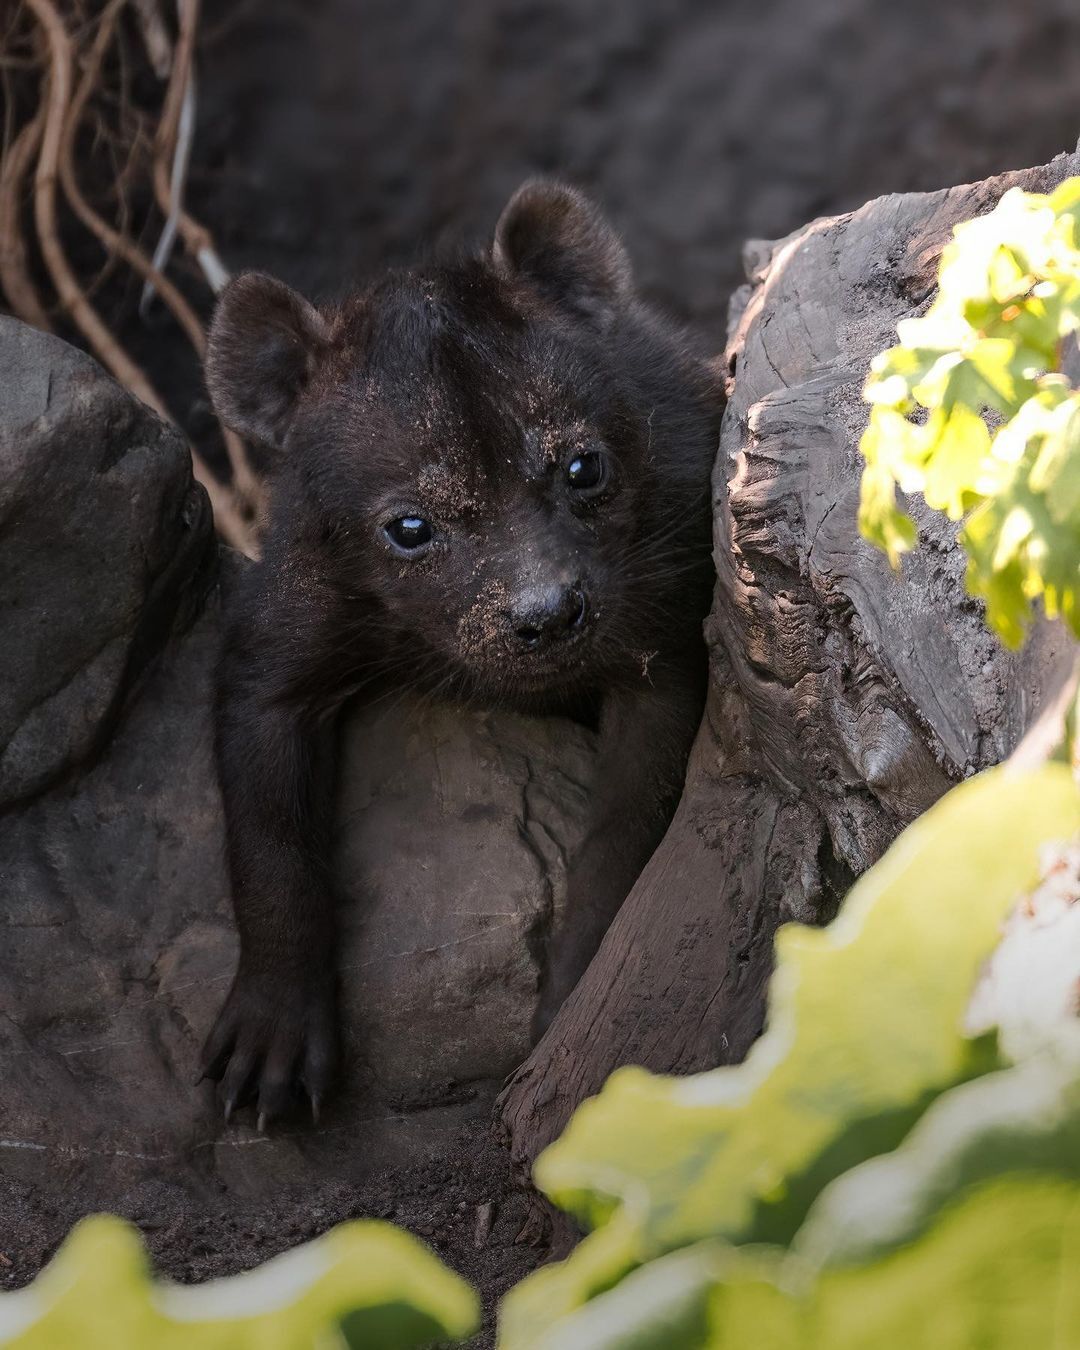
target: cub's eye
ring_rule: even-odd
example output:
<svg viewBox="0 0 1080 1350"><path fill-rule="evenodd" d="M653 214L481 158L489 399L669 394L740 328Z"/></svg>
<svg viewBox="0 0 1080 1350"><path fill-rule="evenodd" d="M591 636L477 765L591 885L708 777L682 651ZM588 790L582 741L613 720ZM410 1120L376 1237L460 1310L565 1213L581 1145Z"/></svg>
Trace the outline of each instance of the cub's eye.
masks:
<svg viewBox="0 0 1080 1350"><path fill-rule="evenodd" d="M384 528L384 533L398 552L413 554L425 549L431 542L433 537L433 530L430 522L420 516L405 516L389 522Z"/></svg>
<svg viewBox="0 0 1080 1350"><path fill-rule="evenodd" d="M588 451L574 457L567 466L567 482L573 490L596 492L605 486L608 476L608 471L606 457L598 451Z"/></svg>

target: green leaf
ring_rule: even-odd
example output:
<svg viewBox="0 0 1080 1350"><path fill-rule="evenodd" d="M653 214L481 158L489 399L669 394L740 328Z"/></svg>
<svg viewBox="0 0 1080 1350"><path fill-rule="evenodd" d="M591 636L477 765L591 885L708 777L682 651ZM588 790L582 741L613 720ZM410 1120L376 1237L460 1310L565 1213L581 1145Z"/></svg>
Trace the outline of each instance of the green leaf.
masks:
<svg viewBox="0 0 1080 1350"><path fill-rule="evenodd" d="M1032 492L1045 498L1051 516L1055 523L1066 527L1080 519L1080 398L1074 397L1065 400L1053 408L1035 447L1036 451L1029 478L1029 486Z"/></svg>
<svg viewBox="0 0 1080 1350"><path fill-rule="evenodd" d="M1011 646L1022 642L1036 601L1080 633L1080 395L1060 372L1062 341L1080 328L1080 253L1076 229L1080 215L1080 181L1064 183L1050 197L1010 190L991 213L958 226L940 261L938 294L926 314L897 324L899 343L874 359L864 392L873 409L861 446L866 461L859 521L863 537L887 553L893 566L914 543L914 529L895 503L896 488L925 495L928 505L958 521L971 514L960 540L969 555L968 590L986 600L988 622ZM982 419L988 408L1001 419L991 430ZM924 423L913 421L916 407L926 410Z"/></svg>
<svg viewBox="0 0 1080 1350"><path fill-rule="evenodd" d="M585 1307L552 1325L535 1343L535 1350L809 1350L909 1350L913 1347L954 1350L1080 1349L1080 1282L1075 1278L1080 1251L1080 1185L1059 1175L1012 1174L966 1191L939 1214L918 1241L852 1267L825 1267L814 1277L800 1260L778 1248L736 1249L718 1241L706 1242L652 1262Z"/></svg>
<svg viewBox="0 0 1080 1350"><path fill-rule="evenodd" d="M933 432L934 452L926 468L923 492L928 505L944 512L953 520L959 520L978 498L973 484L978 482L982 467L990 453L990 436L982 417L958 403L949 414L940 409L932 416L929 429Z"/></svg>
<svg viewBox="0 0 1080 1350"><path fill-rule="evenodd" d="M1046 1172L1080 1184L1080 1072L1075 1058L1046 1053L1022 1064L957 1087L936 1100L897 1151L853 1168L823 1191L793 1243L793 1251L816 1267L859 1264L918 1240L962 1191L1010 1172Z"/></svg>
<svg viewBox="0 0 1080 1350"><path fill-rule="evenodd" d="M1039 844L1072 836L1080 825L1080 798L1067 770L1056 764L1022 776L994 770L955 789L909 829L852 891L839 918L826 930L789 926L777 936L778 967L770 989L768 1029L743 1065L683 1079L658 1078L638 1069L619 1070L596 1098L580 1107L564 1135L537 1160L536 1182L558 1203L590 1225L602 1225L617 1213L618 1242L609 1249L602 1229L566 1262L530 1278L514 1296L519 1308L529 1301L533 1328L543 1327L545 1307L562 1314L636 1263L712 1235L737 1243L790 1240L823 1184L860 1161L893 1148L935 1095L998 1064L992 1044L964 1036L960 1021L979 965L993 946L999 922L1013 900L1035 880ZM530 1346L538 1332L514 1316L508 1347ZM580 1280L578 1261L602 1264L603 1281Z"/></svg>
<svg viewBox="0 0 1080 1350"><path fill-rule="evenodd" d="M546 1350L610 1350L712 1346L838 1347L931 1345L1000 1346L1080 1344L1078 1293L1060 1303L1059 1288L1076 1290L1074 1264L1080 1253L1080 1026L1070 999L1055 1001L1031 1058L1014 1067L956 1087L939 1097L896 1151L858 1165L825 1188L788 1250L705 1243L652 1263L582 1309L555 1322L536 1345ZM1060 956L1021 930L1016 935L1030 980L1048 972L1063 992ZM1055 922L1054 874L1035 934ZM1061 938L1075 931L1067 911L1056 916ZM1072 952L1066 968L1075 974L1079 958Z"/></svg>
<svg viewBox="0 0 1080 1350"><path fill-rule="evenodd" d="M1049 205L1056 214L1060 214L1071 211L1080 211L1080 177L1073 177L1062 182L1049 196Z"/></svg>
<svg viewBox="0 0 1080 1350"><path fill-rule="evenodd" d="M1080 1185L1058 1177L1020 1174L1000 1178L966 1193L946 1208L919 1242L897 1250L864 1265L823 1271L816 1285L798 1301L807 1329L818 1338L807 1343L842 1350L870 1345L889 1347L932 1345L935 1350L1015 1350L1019 1347L1053 1346L1057 1350L1080 1346L1080 1284L1074 1278L1080 1247Z"/></svg>
<svg viewBox="0 0 1080 1350"><path fill-rule="evenodd" d="M0 1295L0 1344L13 1350L203 1350L345 1350L401 1350L466 1337L476 1326L479 1305L472 1291L416 1240L390 1225L367 1221L346 1224L245 1274L192 1287L152 1282L145 1252L136 1230L116 1217L96 1216L79 1222L51 1263L27 1290Z"/></svg>
<svg viewBox="0 0 1080 1350"><path fill-rule="evenodd" d="M505 1326L499 1345L530 1344L534 1350L688 1350L713 1344L712 1306L716 1284L738 1260L730 1250L711 1243L661 1259L632 1274L610 1292L604 1293L585 1306L550 1321L542 1335L530 1343L518 1337L507 1339ZM745 1346L757 1346L761 1343L754 1336Z"/></svg>
<svg viewBox="0 0 1080 1350"><path fill-rule="evenodd" d="M896 498L895 475L879 458L879 448L884 444L895 445L893 424L897 420L908 426L905 420L890 409L875 407L860 446L869 466L862 476L859 515L860 528L864 536L887 552L891 565L898 569L901 555L913 548L918 538L912 519L898 508Z"/></svg>
<svg viewBox="0 0 1080 1350"><path fill-rule="evenodd" d="M517 1349L536 1345L547 1329L617 1284L640 1260L639 1224L628 1206L614 1215L611 1220L583 1238L568 1260L543 1266L511 1289L502 1302L499 1313L499 1346Z"/></svg>
<svg viewBox="0 0 1080 1350"><path fill-rule="evenodd" d="M1030 356L1023 347L1018 347L1015 337L1005 338L987 337L970 344L965 348L966 383L956 379L949 393L952 398L966 403L969 408L990 407L1008 415L1020 404L1036 392L1036 384L1030 372Z"/></svg>

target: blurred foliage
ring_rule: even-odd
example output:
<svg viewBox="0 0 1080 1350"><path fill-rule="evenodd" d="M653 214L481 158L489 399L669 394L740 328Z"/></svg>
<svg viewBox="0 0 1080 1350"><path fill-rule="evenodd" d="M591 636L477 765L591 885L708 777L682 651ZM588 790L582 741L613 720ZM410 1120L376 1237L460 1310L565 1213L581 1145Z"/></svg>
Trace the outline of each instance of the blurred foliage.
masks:
<svg viewBox="0 0 1080 1350"><path fill-rule="evenodd" d="M925 315L898 324L899 343L874 360L864 394L873 407L861 447L865 457L859 525L866 537L887 552L894 566L916 540L915 521L897 505L896 489L922 495L929 506L964 524L959 538L968 556L968 589L986 600L988 620L1010 646L1021 642L1036 599L1080 635L1080 394L1061 371L1080 322L1080 178L1073 178L1047 196L1010 190L991 213L958 226L941 259L938 293Z"/></svg>
<svg viewBox="0 0 1080 1350"><path fill-rule="evenodd" d="M476 1327L478 1303L469 1288L417 1241L391 1225L365 1221L346 1224L247 1273L193 1287L152 1281L146 1254L135 1229L115 1217L97 1216L78 1223L52 1262L26 1290L0 1295L0 1345L16 1350L350 1350L401 1350L464 1338Z"/></svg>
<svg viewBox="0 0 1080 1350"><path fill-rule="evenodd" d="M795 1252L776 1247L734 1247L719 1241L706 1242L653 1261L528 1343L539 1350L799 1350L907 1350L916 1345L938 1350L1017 1350L1021 1347L1080 1348L1080 1285L1075 1278L1075 1260L1080 1247L1080 1187L1074 1155L1059 1176L1021 1170L961 1194L932 1224L918 1242L849 1267L808 1268Z"/></svg>
<svg viewBox="0 0 1080 1350"><path fill-rule="evenodd" d="M1061 1215L1080 1195L1080 1072L1057 1064L1045 1083L1028 1067L1041 1098L1007 1067L994 1035L966 1036L962 1024L980 966L994 947L1004 915L1037 879L1040 847L1080 830L1080 793L1065 766L1048 765L1030 774L998 769L962 784L912 826L852 890L838 919L825 930L789 925L779 933L766 1032L742 1065L675 1080L628 1068L616 1073L536 1165L537 1181L550 1197L594 1230L565 1262L539 1270L511 1292L504 1306L500 1342L509 1350L580 1346L840 1346L932 1343L916 1334L928 1315L925 1301L948 1283L957 1297L939 1310L944 1329L933 1345L1049 1344L1038 1337L979 1341L993 1290L1007 1303L1012 1235L1037 1229L1043 1246L1016 1249L1034 1262L1032 1300L1061 1274L1043 1255L1051 1233L1061 1263ZM989 1252L1000 1243L1001 1281L990 1275Z"/></svg>

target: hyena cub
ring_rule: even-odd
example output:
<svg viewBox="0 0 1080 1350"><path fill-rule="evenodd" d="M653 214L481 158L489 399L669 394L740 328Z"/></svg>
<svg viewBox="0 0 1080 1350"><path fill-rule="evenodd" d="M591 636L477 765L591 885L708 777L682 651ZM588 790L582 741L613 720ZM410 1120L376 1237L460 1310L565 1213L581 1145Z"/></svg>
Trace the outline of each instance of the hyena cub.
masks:
<svg viewBox="0 0 1080 1350"><path fill-rule="evenodd" d="M226 1112L253 1098L261 1127L303 1089L317 1113L337 1063L335 931L329 858L334 717L344 702L404 686L463 703L585 719L599 730L598 786L587 840L570 871L567 938L549 956L539 1019L544 1026L579 977L663 831L678 796L686 757L701 714L706 673L701 627L711 591L709 481L722 401L716 377L680 336L637 298L623 244L590 203L567 186L536 181L521 188L507 205L488 248L461 261L388 275L331 309L319 309L268 275L242 274L224 292L211 330L206 376L219 415L238 432L280 449L263 554L232 603L219 681L216 738L241 955L235 982L203 1052L205 1074L220 1082Z"/></svg>

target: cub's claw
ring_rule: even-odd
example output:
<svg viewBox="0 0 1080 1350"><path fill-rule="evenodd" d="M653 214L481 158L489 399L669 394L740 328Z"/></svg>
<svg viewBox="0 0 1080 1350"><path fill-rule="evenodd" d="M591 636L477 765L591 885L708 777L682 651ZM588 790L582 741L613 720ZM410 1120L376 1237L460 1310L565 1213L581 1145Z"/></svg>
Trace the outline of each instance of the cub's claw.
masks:
<svg viewBox="0 0 1080 1350"><path fill-rule="evenodd" d="M264 1132L268 1123L284 1114L302 1092L311 1099L313 1117L317 1122L319 1107L332 1082L337 1060L336 1013L333 986L329 983L289 987L287 979L256 979L240 972L203 1050L203 1076L218 1082L226 1124L236 1109L250 1101L256 1105L258 1131Z"/></svg>

